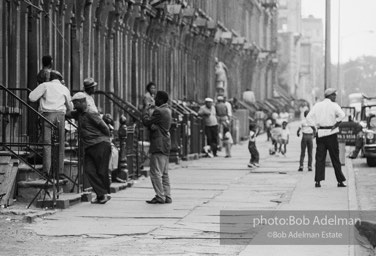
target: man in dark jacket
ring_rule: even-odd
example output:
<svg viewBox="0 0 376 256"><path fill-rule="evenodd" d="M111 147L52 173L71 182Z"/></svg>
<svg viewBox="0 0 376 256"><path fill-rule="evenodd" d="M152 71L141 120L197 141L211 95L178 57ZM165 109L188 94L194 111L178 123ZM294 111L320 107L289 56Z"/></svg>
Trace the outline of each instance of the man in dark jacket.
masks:
<svg viewBox="0 0 376 256"><path fill-rule="evenodd" d="M158 204L171 203L172 201L170 191L170 183L168 174L169 154L171 146L171 140L169 131L170 129L172 120L171 111L167 103L169 99L169 97L167 93L163 91L157 91L155 98L155 102L156 108L150 117L149 108L145 108L143 114L143 124L150 129L150 147L149 151L151 155L150 160L150 175L152 184L156 194L154 198L146 202L150 204Z"/></svg>

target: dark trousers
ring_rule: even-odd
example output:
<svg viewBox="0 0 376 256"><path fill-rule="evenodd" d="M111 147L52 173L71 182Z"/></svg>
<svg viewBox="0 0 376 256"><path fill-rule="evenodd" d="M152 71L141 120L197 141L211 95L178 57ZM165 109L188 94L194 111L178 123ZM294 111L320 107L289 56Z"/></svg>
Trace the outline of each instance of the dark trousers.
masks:
<svg viewBox="0 0 376 256"><path fill-rule="evenodd" d="M364 144L363 139L361 136L357 136L355 142L355 148L351 154L350 157L355 158L357 157Z"/></svg>
<svg viewBox="0 0 376 256"><path fill-rule="evenodd" d="M207 138L207 145L210 145L212 151L214 156L218 155L217 154L218 140L218 125L214 125L216 126L205 126L205 134Z"/></svg>
<svg viewBox="0 0 376 256"><path fill-rule="evenodd" d="M266 131L267 137L267 141L271 140L271 127L267 127Z"/></svg>
<svg viewBox="0 0 376 256"><path fill-rule="evenodd" d="M252 141L249 141L248 146L249 151L251 155L250 163L259 163L259 153L256 146L256 143Z"/></svg>
<svg viewBox="0 0 376 256"><path fill-rule="evenodd" d="M88 178L89 182L97 196L100 197L106 194L110 193L109 167L109 163L111 154L111 144L108 142L103 142L96 144L85 149L84 166L84 170Z"/></svg>
<svg viewBox="0 0 376 256"><path fill-rule="evenodd" d="M337 133L332 135L323 137L316 139L317 145L316 151L315 178L316 183L325 179L325 163L327 151L329 151L329 153L333 167L335 171L335 175L338 182L342 182L346 180L346 179L342 172L341 168L341 164L339 158L339 149L337 137Z"/></svg>
<svg viewBox="0 0 376 256"><path fill-rule="evenodd" d="M307 148L308 156L308 166L311 167L312 167L312 158L313 140L313 134L303 134L301 142L301 146L300 163L300 167L303 167L304 165L305 152Z"/></svg>

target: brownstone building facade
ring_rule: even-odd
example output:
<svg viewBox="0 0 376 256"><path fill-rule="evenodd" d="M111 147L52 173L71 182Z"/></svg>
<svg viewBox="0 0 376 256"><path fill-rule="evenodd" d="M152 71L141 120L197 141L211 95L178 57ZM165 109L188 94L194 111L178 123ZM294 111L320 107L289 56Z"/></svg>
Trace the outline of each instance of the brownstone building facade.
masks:
<svg viewBox="0 0 376 256"><path fill-rule="evenodd" d="M0 2L0 83L10 88L28 88L32 89L36 87L36 75L41 67L41 56L49 54L54 57L54 69L61 71L67 86L73 90L82 89L83 78L92 76L98 82L98 90L113 92L137 107L145 90L145 85L150 81L154 81L159 89L168 91L174 99L185 99L201 102L206 96L215 96L214 66L216 57L228 66L229 96L239 98L246 88L252 89L260 101L271 96L276 79L275 70L275 55L277 31L277 8L274 0L90 0L8 0Z"/></svg>

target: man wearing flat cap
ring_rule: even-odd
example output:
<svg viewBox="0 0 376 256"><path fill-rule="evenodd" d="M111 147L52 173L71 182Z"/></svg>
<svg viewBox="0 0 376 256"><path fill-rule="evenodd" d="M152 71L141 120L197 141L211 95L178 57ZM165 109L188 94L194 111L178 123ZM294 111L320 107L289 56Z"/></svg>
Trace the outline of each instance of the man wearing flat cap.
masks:
<svg viewBox="0 0 376 256"><path fill-rule="evenodd" d="M64 152L65 130L65 115L67 111L71 111L72 107L70 92L68 88L61 83L63 79L61 73L53 69L49 74L50 81L39 84L29 95L29 101L34 102L39 101L39 110L44 117L52 123L58 124L60 141L59 142L59 154L58 158L60 173L63 173L64 163ZM50 173L51 165L51 135L52 129L50 124L45 121L43 123L43 140L45 144L43 151L43 171L46 173Z"/></svg>
<svg viewBox="0 0 376 256"><path fill-rule="evenodd" d="M342 172L339 156L339 148L337 134L339 131L339 125L345 117L345 114L339 105L335 102L336 98L336 89L332 88L327 88L324 93L325 97L323 101L316 103L312 109L308 114L306 118L309 126L313 126L317 128L317 137L316 141L317 145L316 152L315 177L315 187L321 187L320 181L325 180L325 163L327 151L329 151L330 158L334 169L338 187L345 187L347 186L343 183L346 179Z"/></svg>
<svg viewBox="0 0 376 256"><path fill-rule="evenodd" d="M96 194L96 199L92 201L92 203L103 204L110 200L110 183L108 170L111 153L110 132L108 125L103 120L97 112L88 111L86 99L88 98L84 92L77 92L72 98L72 103L73 101L75 111L71 111L67 116L75 118L78 122L80 136L84 150L84 171L88 178L90 184Z"/></svg>
<svg viewBox="0 0 376 256"><path fill-rule="evenodd" d="M97 86L97 82L92 78L88 78L84 79L84 92L86 96L87 107L87 111L91 112L95 112L98 113L98 110L94 101L94 100L93 96L95 91L95 87Z"/></svg>
<svg viewBox="0 0 376 256"><path fill-rule="evenodd" d="M214 106L213 105L213 99L209 98L205 98L205 105L201 106L198 112L198 115L202 116L204 118L205 126L205 133L207 140L207 145L209 145L214 156L217 156L218 138L218 123L216 115L216 110Z"/></svg>

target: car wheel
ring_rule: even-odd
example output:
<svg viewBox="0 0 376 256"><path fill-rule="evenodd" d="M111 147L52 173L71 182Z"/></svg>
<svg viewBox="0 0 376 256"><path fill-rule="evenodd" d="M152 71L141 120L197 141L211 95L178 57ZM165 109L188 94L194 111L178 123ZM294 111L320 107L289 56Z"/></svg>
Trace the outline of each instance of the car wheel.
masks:
<svg viewBox="0 0 376 256"><path fill-rule="evenodd" d="M367 157L367 163L369 167L373 167L376 166L376 158L373 158Z"/></svg>

